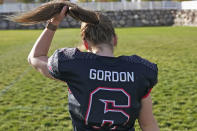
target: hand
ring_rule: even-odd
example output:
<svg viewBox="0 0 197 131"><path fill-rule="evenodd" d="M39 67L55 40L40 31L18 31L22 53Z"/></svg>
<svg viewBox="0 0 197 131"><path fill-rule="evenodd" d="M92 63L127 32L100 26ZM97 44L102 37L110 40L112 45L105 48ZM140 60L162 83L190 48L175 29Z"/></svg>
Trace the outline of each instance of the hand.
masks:
<svg viewBox="0 0 197 131"><path fill-rule="evenodd" d="M61 11L60 14L58 14L50 20L51 23L56 26L60 26L59 25L64 18L67 14L68 7L66 6L64 6Z"/></svg>

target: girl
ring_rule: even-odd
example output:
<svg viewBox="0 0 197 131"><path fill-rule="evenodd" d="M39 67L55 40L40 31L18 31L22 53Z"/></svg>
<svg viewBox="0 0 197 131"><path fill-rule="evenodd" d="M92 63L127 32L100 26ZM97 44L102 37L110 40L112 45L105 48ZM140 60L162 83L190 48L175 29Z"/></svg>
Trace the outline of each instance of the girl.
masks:
<svg viewBox="0 0 197 131"><path fill-rule="evenodd" d="M30 12L14 18L13 20L17 22L34 24L40 22L49 20L47 25L43 32L35 43L28 57L28 61L34 68L45 76L56 80L60 80L67 83L70 91L68 99L69 101L69 110L72 120L74 131L92 131L96 130L103 131L113 130L120 131L134 131L134 124L137 118L143 131L159 131L156 120L154 118L152 111L152 103L150 93L152 88L157 82L157 74L158 70L156 65L136 55L114 57L113 51L115 46L117 45L117 38L111 21L105 16L100 13L85 10L72 3L62 0L60 1L53 1L45 4ZM63 19L68 14L78 20L82 20L81 29L81 34L82 40L88 52L82 52L76 48L65 48L56 50L54 54L49 59L47 55L56 29Z"/></svg>

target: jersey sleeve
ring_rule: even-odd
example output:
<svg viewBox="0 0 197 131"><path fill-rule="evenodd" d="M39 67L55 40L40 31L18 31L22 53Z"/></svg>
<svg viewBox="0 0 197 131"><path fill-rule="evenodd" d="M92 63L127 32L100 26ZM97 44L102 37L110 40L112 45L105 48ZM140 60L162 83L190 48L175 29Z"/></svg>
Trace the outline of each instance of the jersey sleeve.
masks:
<svg viewBox="0 0 197 131"><path fill-rule="evenodd" d="M156 64L152 63L150 64L152 64L152 68L147 67L145 75L147 80L149 81L149 83L145 90L143 98L144 98L148 97L151 92L153 87L157 84L158 80L158 69Z"/></svg>
<svg viewBox="0 0 197 131"><path fill-rule="evenodd" d="M148 97L151 92L153 87L157 84L158 80L158 69L156 64L152 65L154 66L154 70L150 69L146 69L150 71L147 71L147 73L146 77L149 82L149 86L146 87L143 98L144 98Z"/></svg>
<svg viewBox="0 0 197 131"><path fill-rule="evenodd" d="M143 93L142 98L146 98L150 94L153 87L157 84L158 78L158 71L157 64L151 62L145 59L140 57L141 56L134 55L130 57L131 60L130 61L134 63L136 63L142 65L141 71L142 70L143 70L143 74L145 79L146 82L147 80L147 83L142 93Z"/></svg>
<svg viewBox="0 0 197 131"><path fill-rule="evenodd" d="M66 83L67 76L68 78L67 73L71 70L70 67L70 63L71 63L73 59L74 61L75 50L76 52L75 48L62 48L64 49L59 49L54 52L52 56L48 59L48 62L47 67L50 74L50 75L56 79L63 81L65 81Z"/></svg>

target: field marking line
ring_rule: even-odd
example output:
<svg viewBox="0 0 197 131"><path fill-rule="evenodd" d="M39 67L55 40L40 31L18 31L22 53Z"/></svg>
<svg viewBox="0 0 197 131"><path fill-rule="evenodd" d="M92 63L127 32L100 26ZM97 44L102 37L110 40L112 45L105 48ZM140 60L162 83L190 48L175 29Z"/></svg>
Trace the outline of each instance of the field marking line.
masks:
<svg viewBox="0 0 197 131"><path fill-rule="evenodd" d="M24 76L25 75L27 74L28 71L29 73L30 67L27 67L24 72L19 75L17 75L19 76L15 78L17 79L15 79L7 86L3 89L2 90L1 92L0 90L0 97L4 95L8 90L12 88L14 84L21 80Z"/></svg>
<svg viewBox="0 0 197 131"><path fill-rule="evenodd" d="M29 106L21 106L9 107L5 109L12 110L23 110L30 111L30 110L34 111L32 110L39 111L52 110L56 110L61 109L68 110L68 105L66 106L55 107L49 106L41 106L37 107Z"/></svg>

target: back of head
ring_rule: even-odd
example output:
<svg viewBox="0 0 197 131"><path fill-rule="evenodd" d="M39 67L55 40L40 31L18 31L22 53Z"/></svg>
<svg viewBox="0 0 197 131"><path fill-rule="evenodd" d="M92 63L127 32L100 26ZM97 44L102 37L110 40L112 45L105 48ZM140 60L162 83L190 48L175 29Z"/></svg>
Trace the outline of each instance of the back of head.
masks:
<svg viewBox="0 0 197 131"><path fill-rule="evenodd" d="M111 21L108 17L101 14L102 13L97 13L97 17L99 22L96 24L89 23L83 22L82 21L81 29L81 33L82 39L91 41L96 47L97 45L102 43L103 44L110 44L112 45L109 46L113 46L113 44L111 44L111 43L112 40L115 35L114 27L113 26Z"/></svg>

